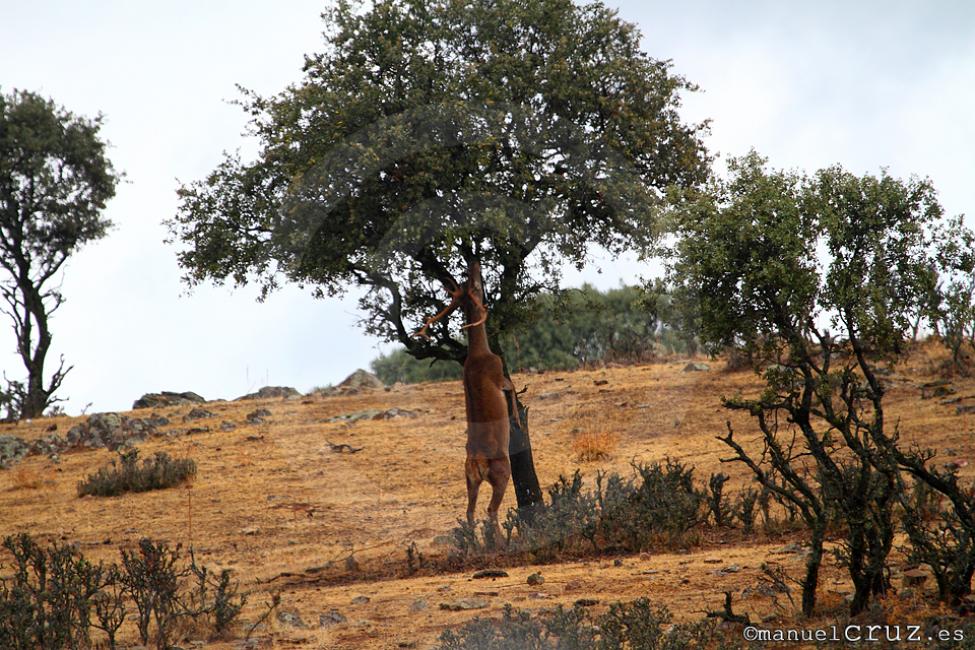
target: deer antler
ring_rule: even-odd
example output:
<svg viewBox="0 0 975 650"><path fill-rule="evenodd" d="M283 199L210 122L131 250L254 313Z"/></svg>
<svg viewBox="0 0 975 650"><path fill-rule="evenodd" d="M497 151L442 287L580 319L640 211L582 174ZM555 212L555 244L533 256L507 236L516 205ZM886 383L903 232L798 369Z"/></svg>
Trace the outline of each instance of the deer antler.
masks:
<svg viewBox="0 0 975 650"><path fill-rule="evenodd" d="M458 289L458 291L452 293L452 299L450 304L439 313L427 319L419 330L412 335L418 337L429 339L430 337L427 331L430 325L453 312L459 304L462 296L462 291Z"/></svg>

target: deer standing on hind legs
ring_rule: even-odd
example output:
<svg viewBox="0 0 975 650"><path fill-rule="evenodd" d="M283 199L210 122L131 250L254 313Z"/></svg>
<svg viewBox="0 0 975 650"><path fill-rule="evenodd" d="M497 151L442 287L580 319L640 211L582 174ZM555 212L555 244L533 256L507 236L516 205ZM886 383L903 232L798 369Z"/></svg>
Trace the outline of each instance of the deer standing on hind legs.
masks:
<svg viewBox="0 0 975 650"><path fill-rule="evenodd" d="M475 508L481 483L487 479L493 489L487 511L497 544L503 543L498 518L498 511L511 475L511 467L508 453L510 432L507 400L503 392L515 390L513 384L505 377L501 358L492 352L489 345L485 325L488 313L483 301L483 287L479 263L474 262L470 265L467 281L450 291L452 301L443 311L428 319L416 335L424 337L429 326L461 307L468 322L462 328L467 330L468 350L463 371L467 424L467 437L465 470L468 500L467 521L473 526ZM519 415L515 407L511 413L520 427Z"/></svg>

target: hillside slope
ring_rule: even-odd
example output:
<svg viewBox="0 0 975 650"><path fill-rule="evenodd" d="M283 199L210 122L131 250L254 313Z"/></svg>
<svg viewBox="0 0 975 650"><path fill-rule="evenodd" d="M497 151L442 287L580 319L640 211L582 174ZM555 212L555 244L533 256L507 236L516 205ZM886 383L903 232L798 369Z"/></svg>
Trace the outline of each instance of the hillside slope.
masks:
<svg viewBox="0 0 975 650"><path fill-rule="evenodd" d="M700 617L702 610L719 608L722 591L752 584L763 560L772 557L798 569L803 558L784 549L783 539L742 539L740 533L714 534L688 553L672 552L531 567L508 567L509 578L471 581L469 572L405 575L406 548L413 542L425 557L446 556L442 538L464 513L464 405L460 382L395 387L347 396L207 403L214 417L183 424L190 405L156 410L172 422L162 432L209 425L210 432L156 437L140 446L142 455L163 451L198 462L198 476L190 487L109 498L76 497L76 483L116 456L107 450L69 452L57 464L42 456L30 457L0 473L0 536L26 531L40 538L78 541L87 556L115 561L118 549L145 536L194 547L203 563L232 569L253 594L243 618L254 620L268 591L280 590L284 608L298 612L308 629L275 622L257 635L274 639L275 647L429 647L444 627L457 625L477 615L495 615L506 601L525 608L549 607L584 597L606 602L646 595L669 606L679 619ZM525 387L538 475L543 487L579 468L590 480L599 469L629 473L631 461L678 459L694 466L700 480L719 470L731 475L733 490L747 479L740 466L719 462L729 454L716 439L729 417L718 398L757 391L761 381L751 371L727 372L718 360L706 372L685 372L683 361L643 366L518 376L515 384ZM899 420L903 438L938 450L940 462L974 457L975 414L956 415L956 405L921 397L921 385L932 379L933 353L923 352L889 379L890 418ZM572 438L585 431L610 432L618 441L608 460L580 463L571 453ZM53 422L61 432L84 418L59 418L0 426L0 433L40 439ZM833 566L822 583L823 602L839 601L845 591L842 574ZM441 611L438 604L467 597L482 598L486 607L473 611ZM957 379L952 385L962 404L975 404L975 381ZM392 409L408 411L386 419L332 420L339 416ZM754 429L745 417L730 417L742 441L755 440ZM347 620L319 629L319 615L336 608ZM258 407L272 412L262 424L248 424L246 415ZM758 598L741 606L758 614L768 611L768 603ZM529 587L524 578L538 570L545 576L545 585ZM220 431L223 420L238 425L232 431ZM515 505L510 488L502 510ZM343 443L361 452L335 451ZM361 594L370 600L351 604ZM969 477L975 466L960 470Z"/></svg>

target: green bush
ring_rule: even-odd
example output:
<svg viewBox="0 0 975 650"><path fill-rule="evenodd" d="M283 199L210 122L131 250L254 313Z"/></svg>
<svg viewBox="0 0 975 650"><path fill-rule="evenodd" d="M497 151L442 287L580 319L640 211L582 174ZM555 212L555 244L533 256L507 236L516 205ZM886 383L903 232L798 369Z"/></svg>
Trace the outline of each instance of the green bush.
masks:
<svg viewBox="0 0 975 650"><path fill-rule="evenodd" d="M28 534L6 537L2 545L14 559L13 574L0 579L0 649L13 650L107 647L114 650L118 630L134 611L136 627L143 646L153 640L160 650L173 647L178 621L188 619L217 636L224 635L236 619L245 602L228 570L215 574L197 563L191 549L189 564L185 562L179 548L170 549L165 543L142 539L135 550L121 549L122 564L91 564L75 546L55 543L46 548L39 546ZM105 634L102 640L92 638L92 628Z"/></svg>
<svg viewBox="0 0 975 650"><path fill-rule="evenodd" d="M503 527L507 533L507 552L526 552L535 561L550 561L564 554L578 555L611 551L642 551L656 544L686 546L695 542L687 533L707 520L706 496L694 485L693 470L676 461L667 460L663 463L634 464L634 477L626 479L616 474L596 474L595 490L587 490L578 469L570 480L562 476L548 491L548 503L530 521L520 517L516 510L509 511ZM453 532L453 544L460 557L476 555L494 547L489 538L464 521Z"/></svg>
<svg viewBox="0 0 975 650"><path fill-rule="evenodd" d="M78 484L78 496L115 496L128 492L141 492L169 488L183 483L196 475L196 463L190 459L174 459L164 452L157 452L151 459L144 459L141 466L138 463L138 449L132 449L119 452L119 463L113 460L109 466L100 469Z"/></svg>

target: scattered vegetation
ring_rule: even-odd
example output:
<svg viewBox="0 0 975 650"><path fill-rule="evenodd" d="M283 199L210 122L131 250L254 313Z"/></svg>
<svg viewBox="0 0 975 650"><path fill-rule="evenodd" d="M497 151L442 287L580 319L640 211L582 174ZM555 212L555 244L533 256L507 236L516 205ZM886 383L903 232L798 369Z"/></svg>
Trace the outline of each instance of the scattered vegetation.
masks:
<svg viewBox="0 0 975 650"><path fill-rule="evenodd" d="M597 473L594 489L586 489L579 470L570 479L563 476L548 490L548 503L530 522L518 516L517 510L509 511L503 526L507 553L526 553L531 561L550 561L565 555L582 555L601 552L642 551L654 546L682 547L697 544L698 538L690 533L708 518L704 493L694 485L693 470L676 461L633 466L634 475L627 479L615 473ZM481 534L476 527L461 521L453 533L453 544L458 554L463 557L484 553L496 547L487 526Z"/></svg>
<svg viewBox="0 0 975 650"><path fill-rule="evenodd" d="M144 459L140 467L138 460L138 450L134 448L120 451L118 462L113 460L109 466L100 469L78 484L78 496L116 496L128 492L142 492L173 487L191 479L196 475L196 463L191 459L174 459L164 452L157 452L152 458Z"/></svg>
<svg viewBox="0 0 975 650"><path fill-rule="evenodd" d="M516 610L507 604L501 620L475 618L456 631L446 630L440 637L439 650L518 650L529 648L540 650L588 650L592 648L650 648L662 650L676 650L688 648L739 648L741 640L739 635L721 630L715 621L673 624L671 612L664 606L654 606L646 597L631 602L611 604L605 613L596 615L580 605L567 609L560 605L553 611L537 616L528 611Z"/></svg>
<svg viewBox="0 0 975 650"><path fill-rule="evenodd" d="M153 641L159 650L172 648L179 627L212 638L226 634L246 602L227 569L215 575L198 563L191 550L187 565L179 547L171 550L165 543L142 539L135 550L121 549L122 564L93 564L73 545L53 543L47 548L41 546L27 534L4 538L3 547L13 558L13 575L0 579L0 647L12 650L33 650L37 648L90 648L95 640L92 631L100 631L101 641L113 650L117 647L117 634L123 623L133 615L142 645Z"/></svg>

